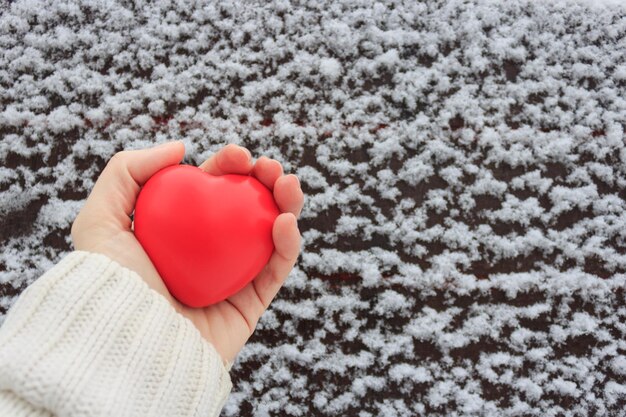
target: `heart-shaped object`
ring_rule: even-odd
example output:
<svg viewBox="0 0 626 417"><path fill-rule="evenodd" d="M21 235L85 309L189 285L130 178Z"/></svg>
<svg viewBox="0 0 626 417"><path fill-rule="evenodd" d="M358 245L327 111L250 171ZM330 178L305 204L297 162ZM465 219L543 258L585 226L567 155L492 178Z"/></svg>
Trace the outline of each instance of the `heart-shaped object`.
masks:
<svg viewBox="0 0 626 417"><path fill-rule="evenodd" d="M134 233L153 263L171 294L182 303L192 307L204 307L223 300L236 293L251 281L266 265L274 249L272 234L273 223L280 212L269 189L252 176L231 174L217 176L211 175L194 166L186 165L177 165L162 169L152 176L143 186L137 199L134 215Z"/></svg>

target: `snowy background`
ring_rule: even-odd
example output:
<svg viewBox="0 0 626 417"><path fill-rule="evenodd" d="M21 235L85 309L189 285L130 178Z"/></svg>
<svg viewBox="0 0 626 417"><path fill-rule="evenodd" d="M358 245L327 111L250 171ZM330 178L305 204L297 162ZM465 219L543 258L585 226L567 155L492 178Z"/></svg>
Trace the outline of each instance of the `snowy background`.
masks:
<svg viewBox="0 0 626 417"><path fill-rule="evenodd" d="M297 267L232 369L234 388L223 416L403 416L416 415L625 416L626 396L626 11L617 1L585 2L394 1L383 4L364 1L292 4L287 1L205 4L196 1L116 2L3 1L0 21L0 317L28 284L70 251L70 225L107 160L118 150L181 138L187 146L186 163L197 164L230 141L247 146L255 156L268 155L299 176L307 199L300 224L305 246Z"/></svg>

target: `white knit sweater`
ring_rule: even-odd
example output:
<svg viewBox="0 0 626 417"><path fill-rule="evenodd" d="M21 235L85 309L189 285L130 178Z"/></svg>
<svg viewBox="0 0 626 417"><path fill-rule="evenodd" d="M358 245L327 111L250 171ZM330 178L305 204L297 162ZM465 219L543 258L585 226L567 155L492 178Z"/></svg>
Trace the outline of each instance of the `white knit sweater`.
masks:
<svg viewBox="0 0 626 417"><path fill-rule="evenodd" d="M74 250L24 291L9 312L0 331L0 416L218 416L232 387L231 380L219 354L199 333L192 323L181 315L160 295L148 287L135 272L125 268L103 255Z"/></svg>

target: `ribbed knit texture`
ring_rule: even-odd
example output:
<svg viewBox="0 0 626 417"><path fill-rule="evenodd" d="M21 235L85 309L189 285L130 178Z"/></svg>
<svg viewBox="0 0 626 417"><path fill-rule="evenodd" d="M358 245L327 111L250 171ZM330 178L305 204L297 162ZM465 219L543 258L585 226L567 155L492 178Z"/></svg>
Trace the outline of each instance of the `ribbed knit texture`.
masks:
<svg viewBox="0 0 626 417"><path fill-rule="evenodd" d="M0 331L0 416L218 416L232 387L231 380L219 354L199 333L192 323L181 315L160 295L148 287L135 272L121 266L104 255L76 251L69 254L24 291L9 313Z"/></svg>

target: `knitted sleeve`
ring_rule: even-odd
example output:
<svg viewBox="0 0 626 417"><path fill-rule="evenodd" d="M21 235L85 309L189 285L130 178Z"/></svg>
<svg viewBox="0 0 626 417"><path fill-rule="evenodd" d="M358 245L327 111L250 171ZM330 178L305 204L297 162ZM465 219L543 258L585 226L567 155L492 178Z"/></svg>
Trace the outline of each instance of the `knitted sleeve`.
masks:
<svg viewBox="0 0 626 417"><path fill-rule="evenodd" d="M10 310L0 331L0 416L218 416L232 387L231 380L219 354L199 333L193 324L181 315L160 295L148 287L135 272L125 268L103 255L74 250L25 290Z"/></svg>

